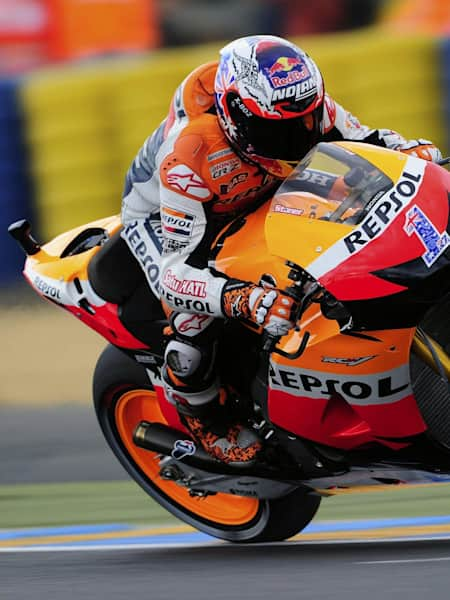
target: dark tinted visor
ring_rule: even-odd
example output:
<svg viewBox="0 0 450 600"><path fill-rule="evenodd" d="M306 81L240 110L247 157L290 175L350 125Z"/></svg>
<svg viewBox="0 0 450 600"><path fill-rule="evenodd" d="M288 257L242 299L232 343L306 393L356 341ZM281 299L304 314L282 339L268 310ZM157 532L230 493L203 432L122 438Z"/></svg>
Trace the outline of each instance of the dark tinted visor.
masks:
<svg viewBox="0 0 450 600"><path fill-rule="evenodd" d="M230 104L229 108L232 119L237 126L241 149L244 153L253 154L268 158L289 161L299 161L318 142L322 115L322 106L307 115L286 119L267 119L253 115L249 117L236 106Z"/></svg>

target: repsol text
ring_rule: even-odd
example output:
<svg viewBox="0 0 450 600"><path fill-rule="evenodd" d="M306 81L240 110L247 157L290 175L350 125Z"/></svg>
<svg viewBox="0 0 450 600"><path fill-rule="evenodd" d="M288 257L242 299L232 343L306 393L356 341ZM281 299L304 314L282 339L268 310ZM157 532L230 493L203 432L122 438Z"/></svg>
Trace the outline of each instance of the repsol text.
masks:
<svg viewBox="0 0 450 600"><path fill-rule="evenodd" d="M383 196L383 201L377 203L367 216L357 228L344 238L344 242L350 254L352 254L370 241L384 230L393 219L410 201L415 195L422 179L423 173L414 174L404 171L400 180L389 194L387 198Z"/></svg>

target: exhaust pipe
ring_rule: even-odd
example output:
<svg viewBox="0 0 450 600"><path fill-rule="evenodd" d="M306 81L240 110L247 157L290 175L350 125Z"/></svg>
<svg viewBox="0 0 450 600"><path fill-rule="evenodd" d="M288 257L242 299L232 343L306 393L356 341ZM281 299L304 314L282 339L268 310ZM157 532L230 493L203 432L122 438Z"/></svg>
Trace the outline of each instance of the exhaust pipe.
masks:
<svg viewBox="0 0 450 600"><path fill-rule="evenodd" d="M185 438L183 433L160 423L150 423L142 420L136 428L133 437L134 444L141 448L180 460L185 464L201 469L212 472L221 473L232 473L236 474L236 468L232 469L222 462L215 459L210 456L199 446L190 439Z"/></svg>

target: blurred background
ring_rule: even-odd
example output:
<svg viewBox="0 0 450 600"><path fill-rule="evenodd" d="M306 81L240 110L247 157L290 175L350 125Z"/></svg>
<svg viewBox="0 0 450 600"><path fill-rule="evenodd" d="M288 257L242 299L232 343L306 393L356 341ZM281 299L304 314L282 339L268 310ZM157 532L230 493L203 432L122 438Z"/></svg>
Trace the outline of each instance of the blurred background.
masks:
<svg viewBox="0 0 450 600"><path fill-rule="evenodd" d="M216 58L221 47L233 38L254 33L270 33L290 38L311 54L323 72L328 92L369 126L394 128L407 137L424 137L432 140L449 154L450 90L450 1L441 0L0 0L0 320L6 359L0 362L0 405L35 402L85 402L90 400L90 374L103 341L72 318L32 295L22 281L23 256L6 232L8 224L20 218L31 219L35 236L42 241L76 225L119 212L124 175L138 148L166 114L169 100L177 85L194 66Z"/></svg>

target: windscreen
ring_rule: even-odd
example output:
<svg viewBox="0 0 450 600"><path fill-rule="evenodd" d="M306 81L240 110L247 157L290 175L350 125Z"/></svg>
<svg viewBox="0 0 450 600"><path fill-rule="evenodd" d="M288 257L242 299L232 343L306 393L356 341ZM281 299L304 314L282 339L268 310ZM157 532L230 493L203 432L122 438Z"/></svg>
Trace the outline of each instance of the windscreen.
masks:
<svg viewBox="0 0 450 600"><path fill-rule="evenodd" d="M272 210L276 212L292 212L296 211L300 214L338 223L358 224L381 196L394 185L392 180L367 160L339 145L321 143L305 156L292 173L282 184L274 197Z"/></svg>

